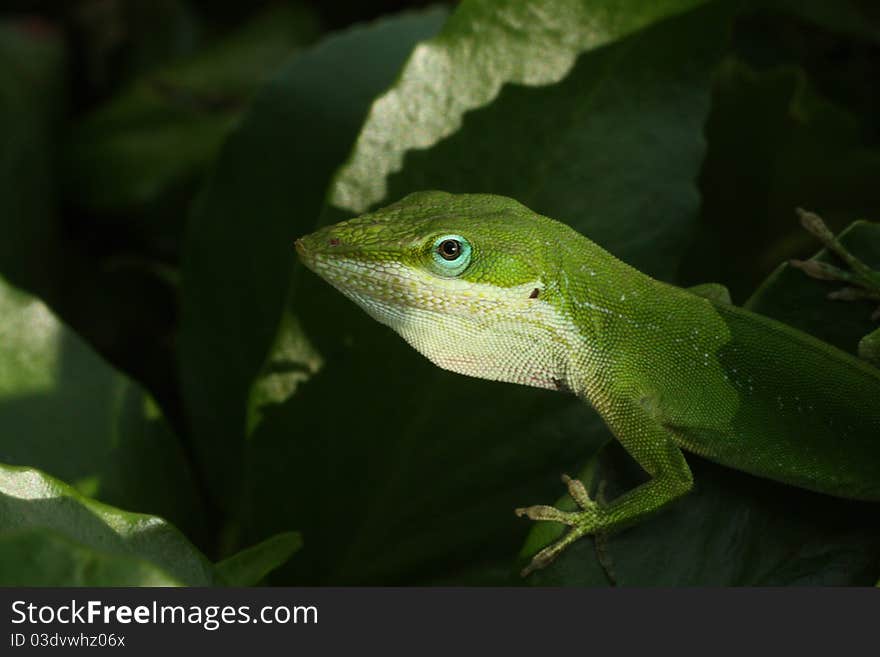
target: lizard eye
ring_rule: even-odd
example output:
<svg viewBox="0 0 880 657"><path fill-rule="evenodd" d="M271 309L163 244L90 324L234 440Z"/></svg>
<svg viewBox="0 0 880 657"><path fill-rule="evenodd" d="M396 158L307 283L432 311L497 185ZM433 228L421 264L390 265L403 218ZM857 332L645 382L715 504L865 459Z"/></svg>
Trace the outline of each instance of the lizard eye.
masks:
<svg viewBox="0 0 880 657"><path fill-rule="evenodd" d="M470 262L472 249L470 243L464 238L458 235L445 235L436 239L433 245L433 259L440 274L446 276L456 276L465 270Z"/></svg>
<svg viewBox="0 0 880 657"><path fill-rule="evenodd" d="M452 239L446 239L441 242L438 247L438 253L446 260L452 261L457 259L461 253L461 244L458 240Z"/></svg>

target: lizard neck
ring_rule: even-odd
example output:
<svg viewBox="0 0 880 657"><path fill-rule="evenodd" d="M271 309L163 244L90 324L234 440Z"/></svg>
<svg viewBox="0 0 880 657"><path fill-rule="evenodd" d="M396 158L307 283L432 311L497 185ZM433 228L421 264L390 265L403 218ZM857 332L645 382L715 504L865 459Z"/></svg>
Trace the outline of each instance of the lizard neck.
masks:
<svg viewBox="0 0 880 657"><path fill-rule="evenodd" d="M614 256L579 234L578 239L562 249L559 270L555 277L559 290L559 304L572 328L572 347L566 363L566 385L576 394L587 399L600 411L604 410L611 396L612 369L626 347L624 336L641 329L645 319L645 309L651 305L657 282Z"/></svg>

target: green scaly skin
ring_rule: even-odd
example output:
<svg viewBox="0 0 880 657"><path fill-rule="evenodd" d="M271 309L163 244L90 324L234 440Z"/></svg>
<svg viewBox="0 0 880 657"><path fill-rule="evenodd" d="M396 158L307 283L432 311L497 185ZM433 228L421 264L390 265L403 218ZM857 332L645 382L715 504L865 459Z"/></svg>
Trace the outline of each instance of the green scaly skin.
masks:
<svg viewBox="0 0 880 657"><path fill-rule="evenodd" d="M568 513L546 505L516 509L519 515L565 523L572 528L562 539L538 553L523 574L547 564L582 535L616 532L639 521L691 490L693 479L682 449L729 467L826 494L880 502L880 370L788 326L730 305L718 285L687 291L655 280L622 262L564 224L536 214L514 200L497 196L420 192L380 210L321 230L296 241L302 262L381 322L392 327L436 365L470 376L571 391L593 405L618 439L651 479L606 504L596 504L578 480L562 477L580 510Z"/></svg>

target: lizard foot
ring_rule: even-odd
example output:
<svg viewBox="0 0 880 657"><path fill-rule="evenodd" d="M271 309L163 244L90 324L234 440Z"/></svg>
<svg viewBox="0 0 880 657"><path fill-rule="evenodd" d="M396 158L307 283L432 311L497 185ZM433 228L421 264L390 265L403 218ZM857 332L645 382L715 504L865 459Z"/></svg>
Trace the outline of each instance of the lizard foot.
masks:
<svg viewBox="0 0 880 657"><path fill-rule="evenodd" d="M525 516L533 520L558 522L567 525L571 528L562 538L535 554L530 563L520 572L523 577L548 565L570 545L582 537L596 532L598 524L599 507L590 497L582 482L562 474L562 481L566 484L569 494L581 509L580 511L564 511L548 505L538 505L515 509L517 516Z"/></svg>
<svg viewBox="0 0 880 657"><path fill-rule="evenodd" d="M814 260L791 260L790 264L816 279L843 282L846 286L829 294L829 298L837 300L863 300L880 301L880 273L870 268L842 245L819 216L799 208L797 212L802 226L822 243L824 247L836 255L847 265L848 271L827 263ZM871 315L874 320L880 319L880 306Z"/></svg>
<svg viewBox="0 0 880 657"><path fill-rule="evenodd" d="M842 269L827 263L814 260L791 260L790 264L816 279L843 282L846 286L828 294L828 298L835 300L853 301L857 300L880 301L880 273L865 264L841 244L818 215L799 209L797 211L804 228L819 239L824 246L838 257L847 265L848 269ZM880 329L876 329L862 338L857 347L860 358L880 368ZM875 321L880 320L880 305L873 312L871 319Z"/></svg>

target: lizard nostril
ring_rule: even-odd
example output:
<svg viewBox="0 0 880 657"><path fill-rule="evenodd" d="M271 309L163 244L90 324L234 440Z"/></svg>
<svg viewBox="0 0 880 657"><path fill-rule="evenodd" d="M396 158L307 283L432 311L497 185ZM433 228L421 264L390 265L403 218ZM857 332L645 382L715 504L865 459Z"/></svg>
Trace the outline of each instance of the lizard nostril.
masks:
<svg viewBox="0 0 880 657"><path fill-rule="evenodd" d="M329 240L329 245L332 246L338 246L340 242L338 238L332 238L330 239Z"/></svg>

